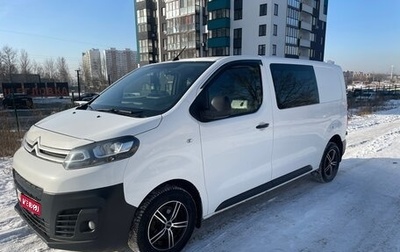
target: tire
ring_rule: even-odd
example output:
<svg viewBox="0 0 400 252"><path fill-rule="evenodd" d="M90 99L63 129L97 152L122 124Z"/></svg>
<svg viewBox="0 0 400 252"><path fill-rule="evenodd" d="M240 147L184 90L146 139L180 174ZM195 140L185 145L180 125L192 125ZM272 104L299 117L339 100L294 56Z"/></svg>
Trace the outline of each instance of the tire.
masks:
<svg viewBox="0 0 400 252"><path fill-rule="evenodd" d="M169 252L182 250L190 238L195 226L197 212L195 203L191 195L185 190L179 187L168 185L151 193L137 209L129 235L128 245L134 251L140 251L144 252L159 251Z"/></svg>
<svg viewBox="0 0 400 252"><path fill-rule="evenodd" d="M320 165L318 170L317 170L312 173L315 178L320 182L325 183L330 182L336 177L341 159L340 154L341 156L340 151L338 147L335 143L331 142L329 142L326 148L322 157Z"/></svg>

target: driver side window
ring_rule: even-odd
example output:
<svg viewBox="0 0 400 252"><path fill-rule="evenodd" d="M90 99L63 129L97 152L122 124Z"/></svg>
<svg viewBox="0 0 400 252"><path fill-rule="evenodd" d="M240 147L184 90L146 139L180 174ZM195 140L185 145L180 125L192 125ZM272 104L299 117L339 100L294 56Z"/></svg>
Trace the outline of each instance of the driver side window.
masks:
<svg viewBox="0 0 400 252"><path fill-rule="evenodd" d="M243 63L230 64L219 71L207 84L194 103L191 108L191 112L194 117L200 121L205 122L243 115L256 112L260 107L262 100L262 86L260 68L260 62L247 62Z"/></svg>

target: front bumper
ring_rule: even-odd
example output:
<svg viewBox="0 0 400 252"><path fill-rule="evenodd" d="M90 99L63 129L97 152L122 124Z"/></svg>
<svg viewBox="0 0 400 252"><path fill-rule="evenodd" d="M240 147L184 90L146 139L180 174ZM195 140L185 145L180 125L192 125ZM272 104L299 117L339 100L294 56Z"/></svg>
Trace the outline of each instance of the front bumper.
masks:
<svg viewBox="0 0 400 252"><path fill-rule="evenodd" d="M120 248L126 246L130 228L136 208L126 203L124 199L123 188L123 184L97 189L71 193L55 194L47 194L40 188L32 184L25 179L14 170L13 171L15 186L18 191L40 203L42 209L40 217L22 208L18 202L14 208L19 214L36 232L47 244L49 247L68 250L99 250Z"/></svg>

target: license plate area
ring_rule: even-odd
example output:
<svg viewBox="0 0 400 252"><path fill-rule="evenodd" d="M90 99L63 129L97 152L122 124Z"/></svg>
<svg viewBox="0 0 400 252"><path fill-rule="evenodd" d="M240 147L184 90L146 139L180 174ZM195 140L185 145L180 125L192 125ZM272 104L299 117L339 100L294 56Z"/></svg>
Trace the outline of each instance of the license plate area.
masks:
<svg viewBox="0 0 400 252"><path fill-rule="evenodd" d="M33 214L39 216L41 216L41 204L33 199L25 195L18 190L17 189L18 198L20 206L28 211Z"/></svg>

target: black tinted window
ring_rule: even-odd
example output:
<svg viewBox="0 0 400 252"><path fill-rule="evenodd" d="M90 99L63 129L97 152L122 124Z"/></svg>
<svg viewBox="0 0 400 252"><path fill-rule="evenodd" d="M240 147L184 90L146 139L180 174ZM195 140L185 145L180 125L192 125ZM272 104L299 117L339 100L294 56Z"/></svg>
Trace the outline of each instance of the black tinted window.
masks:
<svg viewBox="0 0 400 252"><path fill-rule="evenodd" d="M305 65L281 64L271 64L270 67L275 89L277 104L279 109L291 108L319 103L319 96L317 83L313 67Z"/></svg>
<svg viewBox="0 0 400 252"><path fill-rule="evenodd" d="M257 63L240 63L233 65L227 66L214 76L201 93L194 104L191 109L192 114L201 121L210 121L235 116L247 114L257 111L261 104L262 100L262 94L260 68L258 61Z"/></svg>

